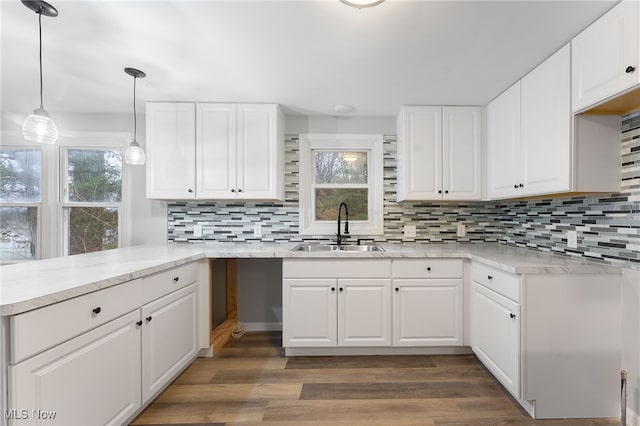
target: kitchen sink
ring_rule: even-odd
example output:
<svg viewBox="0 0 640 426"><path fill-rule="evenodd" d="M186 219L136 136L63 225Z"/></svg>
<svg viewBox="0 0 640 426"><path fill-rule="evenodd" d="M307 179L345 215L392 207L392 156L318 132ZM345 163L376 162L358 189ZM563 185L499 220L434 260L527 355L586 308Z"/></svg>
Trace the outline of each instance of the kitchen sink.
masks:
<svg viewBox="0 0 640 426"><path fill-rule="evenodd" d="M344 245L340 247L340 251L353 252L382 252L386 251L379 245L371 244L373 245Z"/></svg>
<svg viewBox="0 0 640 426"><path fill-rule="evenodd" d="M309 252L324 251L330 251L337 250L337 246L326 245L318 244L314 244L302 243L304 244L299 244L292 248L291 251Z"/></svg>
<svg viewBox="0 0 640 426"><path fill-rule="evenodd" d="M335 245L319 244L307 243L303 243L297 245L291 249L291 251L302 252L315 252L332 251L355 252L384 252L385 250L380 246L375 244L359 245L343 245L339 246Z"/></svg>

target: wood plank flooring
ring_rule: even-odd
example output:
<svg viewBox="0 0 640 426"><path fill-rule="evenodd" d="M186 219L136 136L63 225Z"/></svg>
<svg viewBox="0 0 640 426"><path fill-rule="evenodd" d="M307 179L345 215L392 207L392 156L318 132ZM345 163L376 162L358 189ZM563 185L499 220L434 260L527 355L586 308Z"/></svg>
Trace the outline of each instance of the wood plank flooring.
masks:
<svg viewBox="0 0 640 426"><path fill-rule="evenodd" d="M280 332L247 333L241 339L232 339L215 358L199 358L189 367L143 412L133 421L131 425L201 425L320 426L386 425L403 426L460 426L464 425L493 426L522 426L545 425L585 426L619 425L619 419L532 420L472 355L428 356L283 357Z"/></svg>

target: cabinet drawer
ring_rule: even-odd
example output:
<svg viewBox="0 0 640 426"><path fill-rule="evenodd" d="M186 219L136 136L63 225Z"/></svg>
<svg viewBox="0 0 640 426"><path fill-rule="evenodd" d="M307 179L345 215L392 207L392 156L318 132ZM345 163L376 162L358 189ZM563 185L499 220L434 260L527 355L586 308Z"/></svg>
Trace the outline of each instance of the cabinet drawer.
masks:
<svg viewBox="0 0 640 426"><path fill-rule="evenodd" d="M445 278L463 278L463 261L459 259L394 259L392 264L393 278L436 278L440 279Z"/></svg>
<svg viewBox="0 0 640 426"><path fill-rule="evenodd" d="M389 278L391 273L391 259L315 259L311 260L297 259L284 259L283 264L283 278Z"/></svg>
<svg viewBox="0 0 640 426"><path fill-rule="evenodd" d="M471 276L472 274L472 280L486 287L491 289L499 294L509 298L517 302L520 300L520 279L519 275L509 273L477 262L473 262Z"/></svg>
<svg viewBox="0 0 640 426"><path fill-rule="evenodd" d="M183 265L155 274L142 278L143 284L142 283L144 302L142 303L147 303L172 292L185 287L190 284L194 283L198 278L198 269L197 262L193 262L188 264Z"/></svg>
<svg viewBox="0 0 640 426"><path fill-rule="evenodd" d="M142 295L140 279L138 279L81 296L11 317L10 322L11 344L11 363L16 363L63 342L136 309L141 305Z"/></svg>

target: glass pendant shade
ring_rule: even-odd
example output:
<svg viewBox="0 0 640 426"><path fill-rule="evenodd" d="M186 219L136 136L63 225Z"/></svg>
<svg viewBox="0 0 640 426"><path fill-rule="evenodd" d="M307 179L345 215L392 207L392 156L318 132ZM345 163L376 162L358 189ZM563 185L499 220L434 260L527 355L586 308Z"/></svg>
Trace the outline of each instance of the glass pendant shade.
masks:
<svg viewBox="0 0 640 426"><path fill-rule="evenodd" d="M47 144L55 144L58 137L58 130L56 124L50 117L47 111L43 108L38 108L30 115L25 119L22 125L22 132L25 140L35 142Z"/></svg>
<svg viewBox="0 0 640 426"><path fill-rule="evenodd" d="M339 1L349 6L357 8L366 8L375 6L380 4L384 2L386 0L341 0Z"/></svg>
<svg viewBox="0 0 640 426"><path fill-rule="evenodd" d="M124 69L125 73L133 77L134 82L133 87L133 121L134 123L133 140L124 152L124 160L126 164L135 165L145 165L146 157L144 151L137 142L137 127L136 104L136 80L139 78L144 78L147 76L143 71L133 68L128 67Z"/></svg>
<svg viewBox="0 0 640 426"><path fill-rule="evenodd" d="M134 140L129 145L125 151L124 156L125 163L133 165L145 165L146 157L144 151L137 142L138 141Z"/></svg>

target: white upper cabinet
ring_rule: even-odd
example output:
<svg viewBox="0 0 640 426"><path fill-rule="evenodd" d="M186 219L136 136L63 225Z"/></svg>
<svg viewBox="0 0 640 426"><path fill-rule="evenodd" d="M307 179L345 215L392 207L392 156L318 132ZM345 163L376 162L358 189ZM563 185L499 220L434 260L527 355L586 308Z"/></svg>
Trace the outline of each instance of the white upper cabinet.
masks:
<svg viewBox="0 0 640 426"><path fill-rule="evenodd" d="M639 26L638 22L639 8L638 1L623 1L573 39L571 43L572 47L572 90L573 112L579 112L626 90L640 83L639 54Z"/></svg>
<svg viewBox="0 0 640 426"><path fill-rule="evenodd" d="M570 46L566 45L489 104L487 110L487 195L489 199L514 198L559 193L582 192L615 192L620 190L619 139L619 117L587 115L573 117L571 110L570 93Z"/></svg>
<svg viewBox="0 0 640 426"><path fill-rule="evenodd" d="M147 167L148 185L146 197L164 199L235 199L280 200L284 198L284 117L278 106L274 104L220 104L212 103L182 104L158 102L149 102L147 106L147 149L150 154ZM173 111L186 105L190 106L190 120L172 118L164 111ZM182 155L172 155L175 151Z"/></svg>
<svg viewBox="0 0 640 426"><path fill-rule="evenodd" d="M237 198L248 199L269 199L280 200L284 199L284 121L282 113L277 105L245 104L247 105L238 105L238 127L236 177L236 192Z"/></svg>
<svg viewBox="0 0 640 426"><path fill-rule="evenodd" d="M147 102L146 107L146 155L147 159L146 172L146 198L165 199L195 199L196 195L195 180L196 175L195 152L195 103Z"/></svg>
<svg viewBox="0 0 640 426"><path fill-rule="evenodd" d="M570 46L566 45L552 56L521 79L521 107L520 116L521 142L520 146L522 162L520 183L523 184L522 192L528 195L552 192L565 192L571 190L570 174L571 170L571 117L570 94Z"/></svg>
<svg viewBox="0 0 640 426"><path fill-rule="evenodd" d="M477 107L443 107L442 117L443 123L442 164L444 199L467 200L476 200L482 197L481 152L481 109Z"/></svg>
<svg viewBox="0 0 640 426"><path fill-rule="evenodd" d="M487 194L490 199L509 197L516 193L519 184L520 162L520 84L519 81L489 103L487 110Z"/></svg>
<svg viewBox="0 0 640 426"><path fill-rule="evenodd" d="M236 148L237 130L237 113L235 104L219 104L208 103L197 105L197 142L196 146L198 171L197 176L198 198L229 198L231 189L236 188L236 164L237 152Z"/></svg>
<svg viewBox="0 0 640 426"><path fill-rule="evenodd" d="M481 110L477 107L451 107L403 106L398 116L397 126L398 134L398 201L409 200L472 200L481 198Z"/></svg>

